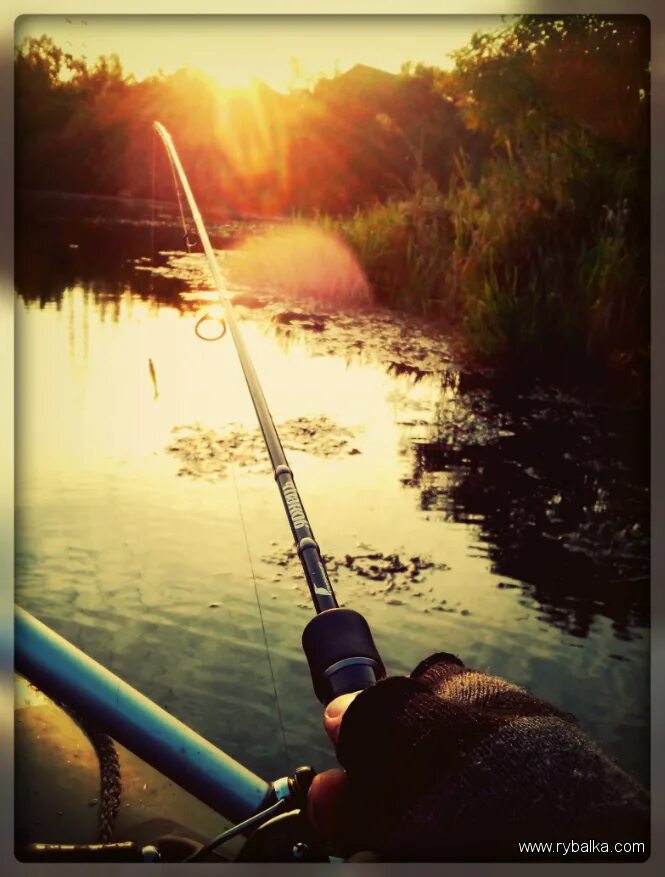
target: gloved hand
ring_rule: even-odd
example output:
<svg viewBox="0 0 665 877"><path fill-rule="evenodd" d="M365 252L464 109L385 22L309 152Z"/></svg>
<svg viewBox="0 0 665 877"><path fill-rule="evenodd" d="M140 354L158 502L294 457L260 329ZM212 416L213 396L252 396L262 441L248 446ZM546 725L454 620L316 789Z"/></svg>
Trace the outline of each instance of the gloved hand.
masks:
<svg viewBox="0 0 665 877"><path fill-rule="evenodd" d="M649 806L647 793L607 757L577 726L573 717L500 678L469 670L453 655L439 653L423 661L409 677L390 677L354 697L348 695L329 705L325 725L337 746L338 759L346 771L327 771L316 777L309 794L309 816L322 833L334 840L342 854L351 850L374 850L382 861L522 861L531 859L556 861L585 860L645 860L648 856ZM519 842L552 842L552 854L520 852ZM616 842L644 841L644 852L631 855L614 850ZM581 843L608 843L609 850L596 846L595 856L581 850ZM329 712L337 706L341 709L336 717Z"/></svg>

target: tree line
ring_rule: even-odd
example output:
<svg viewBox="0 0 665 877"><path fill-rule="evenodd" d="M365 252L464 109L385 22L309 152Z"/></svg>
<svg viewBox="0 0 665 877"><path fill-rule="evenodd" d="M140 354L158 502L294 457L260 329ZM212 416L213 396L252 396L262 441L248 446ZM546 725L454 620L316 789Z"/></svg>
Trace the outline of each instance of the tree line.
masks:
<svg viewBox="0 0 665 877"><path fill-rule="evenodd" d="M18 190L50 190L173 200L173 182L161 150L156 150L152 122L158 118L170 130L201 205L241 215L309 215L343 235L354 248L378 296L387 304L442 315L461 331L472 350L491 357L584 361L643 378L648 370L649 319L649 161L650 65L648 20L640 16L525 16L490 34L477 34L455 56L453 70L406 63L399 75L361 65L284 95L257 81L249 90L226 89L200 72L187 69L138 81L124 71L118 56L102 57L92 64L64 52L48 36L24 41L16 51L16 182Z"/></svg>
<svg viewBox="0 0 665 877"><path fill-rule="evenodd" d="M153 120L160 120L170 130L200 200L225 206L229 211L271 215L301 211L346 212L407 188L413 171L426 167L445 188L456 149L472 150L477 137L463 122L451 98L437 87L434 72L421 68L396 75L359 65L346 73L316 82L312 87L283 95L258 80L249 89L226 89L200 71L185 68L169 75L160 74L138 81L124 72L118 56L101 57L92 65L63 51L47 36L25 39L16 52L17 188L138 197L172 197L172 182L159 157L159 172L153 181Z"/></svg>

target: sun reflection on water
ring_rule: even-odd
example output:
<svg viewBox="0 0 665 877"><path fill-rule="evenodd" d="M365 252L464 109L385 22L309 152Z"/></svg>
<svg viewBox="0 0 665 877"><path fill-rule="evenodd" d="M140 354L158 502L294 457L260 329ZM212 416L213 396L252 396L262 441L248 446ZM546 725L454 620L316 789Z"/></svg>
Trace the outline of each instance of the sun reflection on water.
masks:
<svg viewBox="0 0 665 877"><path fill-rule="evenodd" d="M182 462L169 452L178 427L205 434L254 433L256 418L231 339L205 344L193 332L201 311L192 298L184 311L124 292L114 301L77 284L66 288L59 304L17 303L17 599L100 658L176 713L185 708L198 729L262 772L279 770L278 757L260 733L256 709L244 699L249 661L263 711L270 694L255 658L263 648L251 583L250 551L281 686L292 692L293 735L305 760L323 753L317 724L307 724L312 699L298 640L308 614L297 569L277 576L273 557L291 544L288 529L272 477L232 460L241 503L224 466L201 467L204 476L178 475ZM312 454L302 430L287 454L319 543L339 567L339 596L370 618L385 659L394 672L408 672L429 650L453 650L474 666L505 675L577 714L587 727L634 762L640 761L647 642L625 609L621 639L601 606L593 609L583 639L571 632L559 615L578 600L578 585L535 587L495 571L505 543L491 544L492 522L502 514L481 503L488 485L477 475L492 459L503 474L502 445L514 435L482 407L468 410L459 379L447 384L425 369L422 375L388 368L379 314L374 321L377 354L349 357L342 344L330 353L324 332L292 331L286 343L267 317L239 310L240 324L276 424L329 421L353 439L334 454ZM412 564L411 558L426 558L434 564L420 584L392 590L352 576L344 557L376 552ZM205 680L221 659L226 666L224 688L212 696ZM237 714L238 729L220 731L215 715ZM398 330L397 338L410 350L416 339ZM495 484L505 502L512 495L505 486ZM196 673L200 703L190 688ZM454 428L439 435L442 421ZM259 442L249 452L262 454Z"/></svg>

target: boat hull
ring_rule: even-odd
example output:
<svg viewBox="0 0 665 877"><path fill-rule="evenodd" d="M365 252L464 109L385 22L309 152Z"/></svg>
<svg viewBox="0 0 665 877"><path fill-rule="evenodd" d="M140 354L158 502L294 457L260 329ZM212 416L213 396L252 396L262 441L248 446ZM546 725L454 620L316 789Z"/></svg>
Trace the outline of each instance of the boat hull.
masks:
<svg viewBox="0 0 665 877"><path fill-rule="evenodd" d="M92 745L80 726L60 707L17 677L15 705L15 799L16 853L20 859L20 849L31 843L87 844L99 842L100 773L98 758ZM165 835L183 836L203 843L230 826L221 816L117 743L122 787L120 805L114 825L113 841L133 840L143 845ZM224 855L232 858L243 843L239 838L230 844Z"/></svg>

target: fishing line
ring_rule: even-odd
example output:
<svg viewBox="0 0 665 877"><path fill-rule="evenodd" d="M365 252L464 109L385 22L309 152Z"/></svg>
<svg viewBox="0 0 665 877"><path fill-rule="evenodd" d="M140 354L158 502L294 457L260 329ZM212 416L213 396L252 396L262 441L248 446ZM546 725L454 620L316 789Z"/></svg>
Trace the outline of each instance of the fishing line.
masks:
<svg viewBox="0 0 665 877"><path fill-rule="evenodd" d="M151 229L150 236L150 254L152 270L150 271L149 284L149 292L153 294L154 288L155 250L155 204L156 182L156 133L153 133L152 141L151 160L151 220L150 225Z"/></svg>
<svg viewBox="0 0 665 877"><path fill-rule="evenodd" d="M284 752L288 763L290 763L290 756L276 682L276 678L271 656L254 567L240 495L233 462L231 460L230 468L236 496L238 508L250 571L252 579L268 664ZM185 242L190 252L190 246L186 222L182 205L178 178L174 160L167 150L170 165L174 180L182 224L185 235ZM206 321L219 319L206 313L197 322L195 328L196 335L203 340L212 341L221 339L226 333L226 321L218 320L221 325L220 333L214 337L201 334L201 327Z"/></svg>
<svg viewBox="0 0 665 877"><path fill-rule="evenodd" d="M156 189L156 133L154 133L152 138L151 163L151 210L150 233L150 261L151 269L149 273L149 293L154 295L155 259L156 250L155 239L156 209L155 201ZM152 358L148 358L148 370L153 386L153 401L157 400L159 395L156 376L156 372Z"/></svg>
<svg viewBox="0 0 665 877"><path fill-rule="evenodd" d="M229 465L236 494L237 502L252 580L265 647L274 696L278 720L280 726L284 751L287 763L291 763L290 756L276 682L276 678L272 661L261 605L248 535L238 486L233 461Z"/></svg>
<svg viewBox="0 0 665 877"><path fill-rule="evenodd" d="M238 356L271 463L275 479L310 593L315 613L302 632L302 644L309 666L315 693L322 703L327 704L340 695L366 688L385 676L385 667L374 643L368 623L359 612L339 606L321 552L306 514L281 442L238 322L202 217L170 135L163 125L156 121L153 126L159 134L172 161L172 170L177 171L197 231Z"/></svg>
<svg viewBox="0 0 665 877"><path fill-rule="evenodd" d="M214 341L221 340L226 333L227 329L225 321L208 313L199 318L195 326L195 333L201 340L208 341ZM177 199L181 222L183 229L185 243L188 253L191 253L195 245L190 239L190 234L187 224L182 202L181 195L180 185L176 167L173 158L167 149L167 154L173 178ZM208 321L213 322L217 322L220 326L218 333L214 335L208 335L202 332L202 326ZM159 135L155 132L155 138ZM155 142L153 138L153 149Z"/></svg>
<svg viewBox="0 0 665 877"><path fill-rule="evenodd" d="M193 250L194 244L190 242L188 229L182 203L180 188L177 171L172 157L167 150L167 154L173 177L179 210L184 233L185 245L189 254Z"/></svg>

